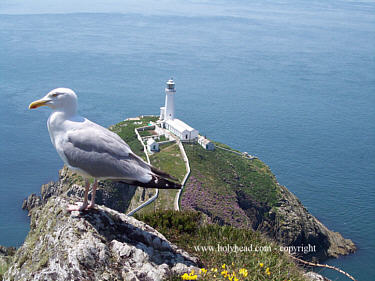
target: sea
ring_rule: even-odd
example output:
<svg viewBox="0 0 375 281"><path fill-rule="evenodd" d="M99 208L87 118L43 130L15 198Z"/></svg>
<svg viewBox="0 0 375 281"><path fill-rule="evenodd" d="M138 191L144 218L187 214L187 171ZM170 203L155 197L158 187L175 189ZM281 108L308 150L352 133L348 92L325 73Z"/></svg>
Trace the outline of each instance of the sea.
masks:
<svg viewBox="0 0 375 281"><path fill-rule="evenodd" d="M296 194L309 211L329 228L354 241L359 250L354 254L326 261L361 280L375 280L375 4L375 0L272 0L201 0L162 0L158 1L112 0L53 1L49 0L0 0L0 245L21 246L29 230L29 219L21 207L23 199L32 193L39 193L41 185L57 179L62 163L50 142L46 126L49 109L28 110L28 104L56 87L71 87L78 95L80 113L105 127L127 118L145 114L157 114L164 102L166 81L172 77L176 84L176 115L207 137L258 157L269 165L280 183ZM350 280L334 271L317 270L333 280Z"/></svg>

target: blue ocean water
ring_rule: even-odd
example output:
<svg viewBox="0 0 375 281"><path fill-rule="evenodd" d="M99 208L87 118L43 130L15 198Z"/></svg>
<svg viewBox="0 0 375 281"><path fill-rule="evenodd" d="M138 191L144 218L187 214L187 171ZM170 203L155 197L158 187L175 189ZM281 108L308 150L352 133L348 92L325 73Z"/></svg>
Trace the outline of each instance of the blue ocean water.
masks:
<svg viewBox="0 0 375 281"><path fill-rule="evenodd" d="M175 79L177 91L176 98L177 115L209 137L259 157L269 165L280 182L296 194L310 211L332 230L338 231L358 244L358 253L327 262L353 274L359 281L375 279L375 190L375 1L318 0L310 1L289 0L248 2L239 0L225 1L98 1L37 1L1 0L0 7L0 156L0 245L21 245L28 231L29 220L21 208L22 200L31 193L38 192L41 184L57 179L57 170L63 166L50 142L46 126L49 113L46 107L32 112L27 109L29 103L56 87L70 87L78 93L81 114L105 126L142 114L158 114L158 108L163 104L165 81L171 77ZM325 275L335 280L345 280L340 275L324 270Z"/></svg>

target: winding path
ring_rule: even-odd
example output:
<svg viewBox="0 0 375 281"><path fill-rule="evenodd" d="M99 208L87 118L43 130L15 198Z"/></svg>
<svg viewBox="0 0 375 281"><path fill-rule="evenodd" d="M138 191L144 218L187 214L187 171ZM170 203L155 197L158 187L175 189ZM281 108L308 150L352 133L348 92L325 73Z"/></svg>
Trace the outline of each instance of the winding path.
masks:
<svg viewBox="0 0 375 281"><path fill-rule="evenodd" d="M128 216L132 216L136 212L148 205L150 204L158 198L159 193L159 189L156 189L156 193L150 198L145 202L134 209L127 214ZM138 132L137 128L135 128L135 132L139 141L140 141L144 149L144 153L146 154L147 161L150 165L150 159L148 155L146 146L145 146L143 141L139 133Z"/></svg>
<svg viewBox="0 0 375 281"><path fill-rule="evenodd" d="M170 133L169 131L165 131L165 133L171 135L176 141L178 145L185 164L186 170L187 171L181 183L182 187L181 188L177 193L174 202L174 210L179 211L180 209L180 199L182 192L189 177L191 172L189 161L182 143L179 138L178 138ZM159 189L156 189L156 191L155 195L148 199L148 200L129 212L128 212L127 216L131 216L138 211L143 208L155 201L158 197L159 193ZM149 156L147 152L147 149L138 131L139 128L135 128L135 132L137 136L137 138L141 143L143 147L145 155L146 155L147 161L150 165L150 160ZM155 126L157 126L156 123Z"/></svg>

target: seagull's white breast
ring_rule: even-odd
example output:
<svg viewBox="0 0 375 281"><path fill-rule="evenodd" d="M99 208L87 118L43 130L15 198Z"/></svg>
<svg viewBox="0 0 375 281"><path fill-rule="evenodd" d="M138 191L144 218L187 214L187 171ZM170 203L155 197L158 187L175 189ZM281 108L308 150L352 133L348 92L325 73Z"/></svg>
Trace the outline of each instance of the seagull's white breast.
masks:
<svg viewBox="0 0 375 281"><path fill-rule="evenodd" d="M78 129L76 124L72 119L81 117L77 116L67 118L63 112L53 112L50 116L47 122L47 125L52 144L53 144L60 157L64 162L68 166L73 169L75 168L70 166L66 157L63 150L64 145L68 140L68 135L70 131Z"/></svg>

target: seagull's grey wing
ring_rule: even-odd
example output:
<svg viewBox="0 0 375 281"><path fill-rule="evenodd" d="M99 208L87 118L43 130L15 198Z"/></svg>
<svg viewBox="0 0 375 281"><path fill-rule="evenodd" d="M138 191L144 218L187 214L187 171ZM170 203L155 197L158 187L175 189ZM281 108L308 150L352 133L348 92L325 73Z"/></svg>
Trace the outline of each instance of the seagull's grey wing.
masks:
<svg viewBox="0 0 375 281"><path fill-rule="evenodd" d="M80 129L67 132L66 137L63 143L62 147L64 155L69 166L80 169L93 177L105 179L125 179L139 181L143 182L151 179L151 172L149 166L135 157L128 145L118 136L106 129L98 125L96 126L86 126Z"/></svg>

